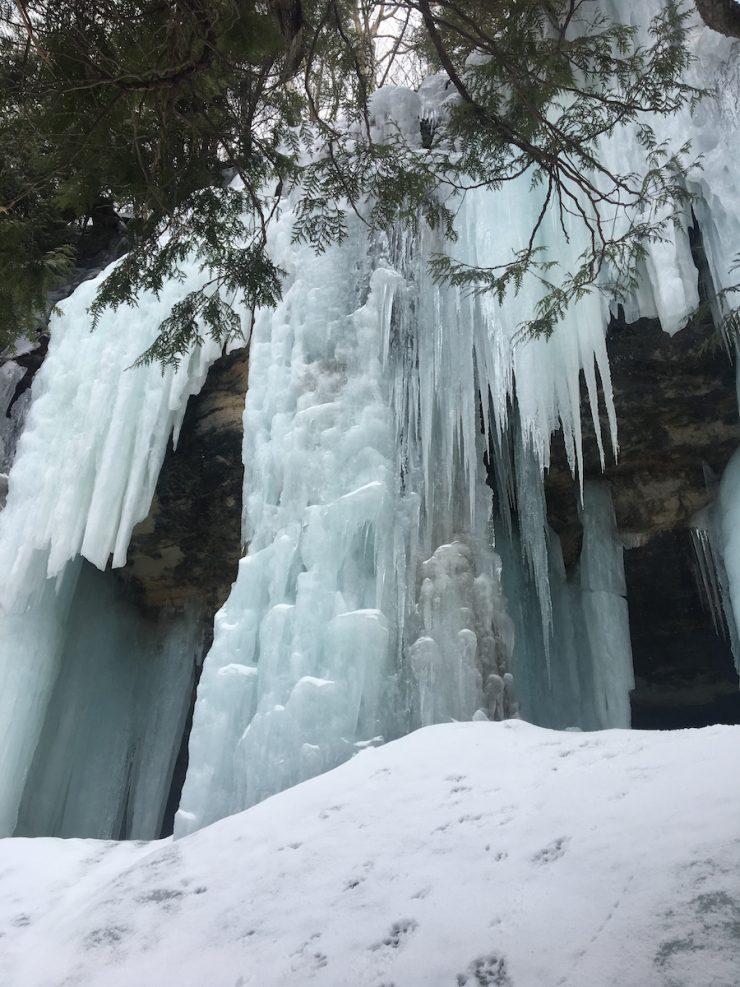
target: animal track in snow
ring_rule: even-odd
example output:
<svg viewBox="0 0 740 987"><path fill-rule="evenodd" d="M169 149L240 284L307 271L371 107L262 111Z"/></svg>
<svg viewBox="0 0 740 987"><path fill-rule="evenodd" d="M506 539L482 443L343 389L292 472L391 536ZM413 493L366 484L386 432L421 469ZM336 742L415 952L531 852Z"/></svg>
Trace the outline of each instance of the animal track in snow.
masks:
<svg viewBox="0 0 740 987"><path fill-rule="evenodd" d="M180 890L176 889L159 888L147 892L135 898L138 903L152 903L165 905L182 898L184 893Z"/></svg>
<svg viewBox="0 0 740 987"><path fill-rule="evenodd" d="M512 987L512 982L507 972L505 959L497 954L493 953L475 959L470 965L466 972L457 976L457 987Z"/></svg>
<svg viewBox="0 0 740 987"><path fill-rule="evenodd" d="M374 950L384 947L395 949L400 947L408 935L416 929L418 924L415 919L400 919L392 925L388 933L382 940L371 947Z"/></svg>
<svg viewBox="0 0 740 987"><path fill-rule="evenodd" d="M84 946L88 949L92 949L100 947L109 947L116 946L126 937L130 930L128 928L119 926L112 926L93 930L84 938Z"/></svg>
<svg viewBox="0 0 740 987"><path fill-rule="evenodd" d="M330 818L331 814L340 811L344 807L338 803L337 805L328 806L319 813L319 818L323 820Z"/></svg>
<svg viewBox="0 0 740 987"><path fill-rule="evenodd" d="M565 837L561 837L553 841L533 855L532 860L533 863L543 864L550 863L562 857L565 853L569 838Z"/></svg>

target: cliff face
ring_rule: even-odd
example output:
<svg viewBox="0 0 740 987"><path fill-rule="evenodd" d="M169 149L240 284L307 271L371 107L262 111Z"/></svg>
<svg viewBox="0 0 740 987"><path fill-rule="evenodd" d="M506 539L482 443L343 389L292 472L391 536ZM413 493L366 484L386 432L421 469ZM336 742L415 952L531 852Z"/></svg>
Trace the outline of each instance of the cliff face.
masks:
<svg viewBox="0 0 740 987"><path fill-rule="evenodd" d="M696 727L711 722L740 722L740 697L728 641L715 630L698 592L690 530L693 515L715 499L717 480L740 442L734 363L707 319L696 319L673 337L666 335L655 320L643 319L631 325L616 319L609 330L608 347L620 441L618 460L608 453L603 475L587 400L582 400L584 478L606 477L610 482L618 527L625 544L625 565L636 688L632 698L633 727ZM582 535L578 514L579 491L570 474L561 435L553 440L553 457L546 484L549 523L561 538L566 564L571 569L577 562ZM602 434L608 435L608 423L602 419Z"/></svg>
<svg viewBox="0 0 740 987"><path fill-rule="evenodd" d="M241 552L241 510L243 477L242 454L242 420L248 368L248 350L242 349L220 358L211 368L202 392L189 402L177 448L168 449L148 518L136 527L129 548L127 565L120 573L145 609L198 607L210 618L227 598Z"/></svg>
<svg viewBox="0 0 740 987"><path fill-rule="evenodd" d="M584 479L605 476L611 483L617 524L629 544L645 541L660 532L689 527L692 516L715 498L712 477L718 478L740 441L734 364L707 321L695 320L672 338L663 332L656 320L643 319L631 325L615 320L609 331L608 346L615 405L618 417L619 453L617 461L609 451L603 475L588 403L582 401ZM566 565L577 559L580 535L577 507L579 494L568 467L560 435L553 440L553 459L546 483L549 522L562 539ZM602 418L602 434L608 435L608 423Z"/></svg>

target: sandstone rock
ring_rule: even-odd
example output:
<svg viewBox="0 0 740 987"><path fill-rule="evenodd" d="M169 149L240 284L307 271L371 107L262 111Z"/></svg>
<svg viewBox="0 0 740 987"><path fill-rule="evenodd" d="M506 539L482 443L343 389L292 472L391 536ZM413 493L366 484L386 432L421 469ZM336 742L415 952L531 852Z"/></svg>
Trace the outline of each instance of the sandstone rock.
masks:
<svg viewBox="0 0 740 987"><path fill-rule="evenodd" d="M149 517L135 528L122 577L129 582L134 593L146 609L200 607L209 620L227 597L241 553L242 449L242 422L249 356L244 348L221 358L212 367L202 392L189 402L177 449L169 449L161 471Z"/></svg>
<svg viewBox="0 0 740 987"><path fill-rule="evenodd" d="M707 465L718 477L740 442L734 367L726 351L714 342L714 331L706 320L694 320L673 338L664 333L657 321L644 319L630 325L614 320L607 339L618 422L619 451L617 460L608 449L606 467L602 475L597 444L585 392L582 399L584 478L606 477L611 483L618 528L628 542L646 541L657 533L689 526L692 516L714 498L714 489L707 483ZM580 548L580 525L577 514L579 493L568 466L561 434L553 440L552 463L545 482L549 522L561 537L567 567L575 564ZM608 422L602 412L601 431L608 444Z"/></svg>

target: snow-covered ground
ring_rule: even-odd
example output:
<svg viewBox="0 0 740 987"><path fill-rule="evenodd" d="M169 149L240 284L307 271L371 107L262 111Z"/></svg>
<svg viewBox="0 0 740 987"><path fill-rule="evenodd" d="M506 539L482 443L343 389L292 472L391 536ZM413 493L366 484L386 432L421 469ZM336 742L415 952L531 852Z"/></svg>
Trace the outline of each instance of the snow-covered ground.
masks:
<svg viewBox="0 0 740 987"><path fill-rule="evenodd" d="M557 987L738 987L740 977L740 728L722 727L667 733L612 731L589 734L545 731L518 721L435 725L379 749L368 749L343 766L181 840L146 844L10 839L0 842L0 983L5 987L171 987L271 987L312 984L339 987Z"/></svg>

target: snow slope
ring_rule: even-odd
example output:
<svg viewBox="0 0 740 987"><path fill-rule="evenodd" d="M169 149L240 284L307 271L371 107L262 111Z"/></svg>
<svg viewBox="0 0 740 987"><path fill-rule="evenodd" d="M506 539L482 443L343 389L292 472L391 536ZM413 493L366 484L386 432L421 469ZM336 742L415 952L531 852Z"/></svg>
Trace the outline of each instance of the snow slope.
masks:
<svg viewBox="0 0 740 987"><path fill-rule="evenodd" d="M270 987L313 984L336 987L478 987L736 987L740 980L740 787L737 780L740 728L720 727L670 733L612 731L590 734L546 731L518 721L432 726L379 749L369 749L341 767L179 841L145 844L9 839L0 843L0 982L6 987L57 985L108 987Z"/></svg>

